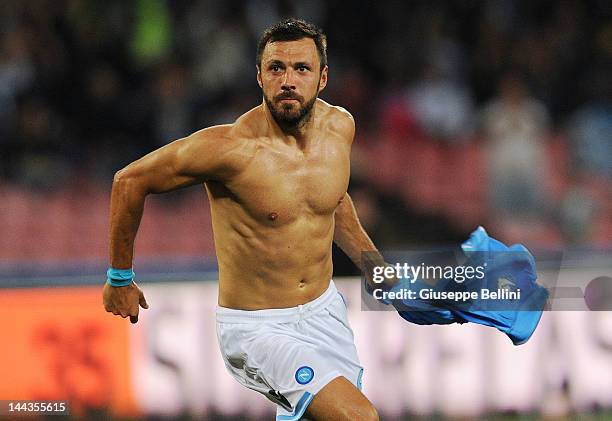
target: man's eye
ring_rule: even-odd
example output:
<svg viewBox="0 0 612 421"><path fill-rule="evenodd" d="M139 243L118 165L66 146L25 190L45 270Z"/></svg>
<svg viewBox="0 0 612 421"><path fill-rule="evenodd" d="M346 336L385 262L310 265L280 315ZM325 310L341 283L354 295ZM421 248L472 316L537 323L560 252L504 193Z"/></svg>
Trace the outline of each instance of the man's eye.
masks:
<svg viewBox="0 0 612 421"><path fill-rule="evenodd" d="M272 66L269 68L274 72L276 72L280 70L280 67L276 65Z"/></svg>
<svg viewBox="0 0 612 421"><path fill-rule="evenodd" d="M302 72L310 70L309 69L309 68L305 66L300 66L299 65L298 70Z"/></svg>

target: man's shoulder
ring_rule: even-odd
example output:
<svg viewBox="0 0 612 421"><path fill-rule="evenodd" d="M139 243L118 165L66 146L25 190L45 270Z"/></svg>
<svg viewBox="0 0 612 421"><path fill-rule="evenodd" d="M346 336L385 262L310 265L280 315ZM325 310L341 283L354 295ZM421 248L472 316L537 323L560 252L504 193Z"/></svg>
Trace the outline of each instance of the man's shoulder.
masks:
<svg viewBox="0 0 612 421"><path fill-rule="evenodd" d="M327 117L342 121L346 123L350 123L354 124L354 119L350 112L344 108L340 106L331 104L325 101L318 97L317 102L317 106L324 110L324 115Z"/></svg>
<svg viewBox="0 0 612 421"><path fill-rule="evenodd" d="M258 142L252 141L258 137L257 128L253 128L254 118L253 120L252 110L239 117L234 123L206 127L192 134L186 140L185 147L185 152L190 156L212 155L219 159L224 161L227 166L237 171L239 171L247 166L256 153L258 148Z"/></svg>
<svg viewBox="0 0 612 421"><path fill-rule="evenodd" d="M266 129L265 118L262 105L259 105L246 112L236 119L236 120L231 126L230 135L242 139L251 139L259 137Z"/></svg>
<svg viewBox="0 0 612 421"><path fill-rule="evenodd" d="M261 120L260 113L258 109L260 107L255 107L239 117L232 123L207 127L196 132L190 136L196 140L213 139L217 142L220 142L228 146L236 146L244 144L257 137L260 130Z"/></svg>
<svg viewBox="0 0 612 421"><path fill-rule="evenodd" d="M330 104L318 98L318 106L322 109L325 123L330 130L338 133L352 142L355 130L355 122L353 117L349 111L342 107Z"/></svg>

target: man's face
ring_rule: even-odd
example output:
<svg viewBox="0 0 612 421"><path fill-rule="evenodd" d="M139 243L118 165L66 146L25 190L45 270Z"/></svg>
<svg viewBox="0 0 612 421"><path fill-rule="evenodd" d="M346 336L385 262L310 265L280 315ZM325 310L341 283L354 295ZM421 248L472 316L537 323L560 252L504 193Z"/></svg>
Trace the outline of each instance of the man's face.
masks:
<svg viewBox="0 0 612 421"><path fill-rule="evenodd" d="M274 118L282 126L296 127L307 119L319 93L325 87L327 80L327 66L320 72L320 59L314 41L308 37L294 41L281 41L268 43L263 52L261 60L261 68L258 68L257 79L259 84L263 91L264 99Z"/></svg>

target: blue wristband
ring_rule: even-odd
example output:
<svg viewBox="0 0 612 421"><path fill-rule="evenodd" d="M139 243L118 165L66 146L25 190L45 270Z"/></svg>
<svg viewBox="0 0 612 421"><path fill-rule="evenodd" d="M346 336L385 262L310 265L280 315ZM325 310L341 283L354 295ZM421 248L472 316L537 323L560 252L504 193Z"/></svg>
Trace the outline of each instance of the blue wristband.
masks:
<svg viewBox="0 0 612 421"><path fill-rule="evenodd" d="M130 285L133 281L135 274L132 269L117 269L110 267L107 272L107 283L115 287L119 287L126 286Z"/></svg>

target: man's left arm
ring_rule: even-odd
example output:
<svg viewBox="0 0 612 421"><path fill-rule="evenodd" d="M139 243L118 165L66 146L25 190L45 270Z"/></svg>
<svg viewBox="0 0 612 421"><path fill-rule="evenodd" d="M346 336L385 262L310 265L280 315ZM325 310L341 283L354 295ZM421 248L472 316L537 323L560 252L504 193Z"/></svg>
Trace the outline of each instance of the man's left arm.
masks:
<svg viewBox="0 0 612 421"><path fill-rule="evenodd" d="M354 206L351 198L346 192L335 212L335 222L334 241L348 256L359 269L363 272L371 274L374 266L385 266L386 264L376 247L360 223ZM337 113L332 120L336 123L334 129L346 139L350 151L350 146L354 140L355 132L355 123L354 119L350 113L341 107L336 107ZM366 276L368 282L372 287L371 276Z"/></svg>
<svg viewBox="0 0 612 421"><path fill-rule="evenodd" d="M346 192L335 213L335 221L334 242L341 248L360 270L364 271L364 266L362 260L362 252L372 252L367 254L377 255L378 251L359 221L354 205L350 196Z"/></svg>
<svg viewBox="0 0 612 421"><path fill-rule="evenodd" d="M352 199L346 192L335 213L335 222L334 241L348 256L360 270L367 273L371 273L374 266L386 266L384 259L360 223ZM370 286L374 286L371 281L371 277L367 276Z"/></svg>

